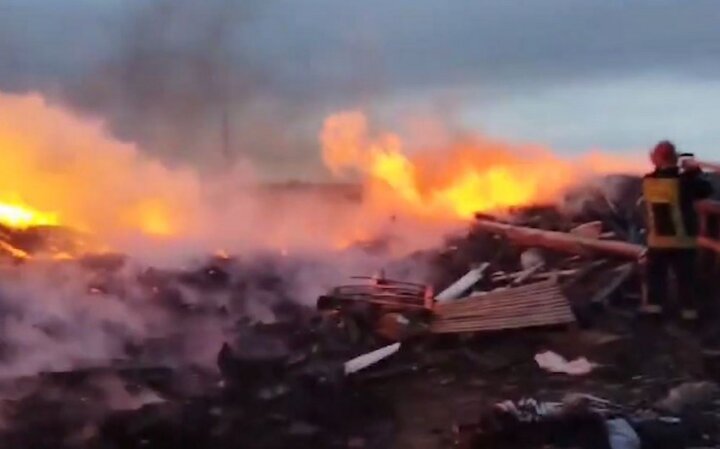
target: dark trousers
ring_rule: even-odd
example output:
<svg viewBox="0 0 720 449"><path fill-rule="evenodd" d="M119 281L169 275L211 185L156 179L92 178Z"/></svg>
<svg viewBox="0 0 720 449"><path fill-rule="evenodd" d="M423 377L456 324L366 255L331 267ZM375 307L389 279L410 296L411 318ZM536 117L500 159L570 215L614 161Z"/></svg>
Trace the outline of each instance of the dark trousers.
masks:
<svg viewBox="0 0 720 449"><path fill-rule="evenodd" d="M693 249L666 249L650 248L647 253L648 301L650 305L657 305L665 308L668 304L669 280L670 272L674 273L677 284L678 299L683 310L696 310L697 304L696 274L697 266L697 251Z"/></svg>

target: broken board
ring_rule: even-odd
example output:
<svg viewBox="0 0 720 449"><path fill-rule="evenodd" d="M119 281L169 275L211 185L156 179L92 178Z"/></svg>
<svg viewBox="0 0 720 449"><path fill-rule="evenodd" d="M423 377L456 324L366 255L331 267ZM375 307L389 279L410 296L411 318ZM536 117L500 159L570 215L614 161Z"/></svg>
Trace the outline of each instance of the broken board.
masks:
<svg viewBox="0 0 720 449"><path fill-rule="evenodd" d="M435 316L430 327L432 333L457 333L491 331L575 323L575 318L568 301L555 279L545 281L513 288L498 290L481 295L475 295L455 302L444 304L436 304L433 310Z"/></svg>

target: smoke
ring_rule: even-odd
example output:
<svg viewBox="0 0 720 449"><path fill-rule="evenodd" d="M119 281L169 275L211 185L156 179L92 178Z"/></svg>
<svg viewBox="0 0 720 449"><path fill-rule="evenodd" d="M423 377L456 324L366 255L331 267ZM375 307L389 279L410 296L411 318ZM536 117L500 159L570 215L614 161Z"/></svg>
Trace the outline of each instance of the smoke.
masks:
<svg viewBox="0 0 720 449"><path fill-rule="evenodd" d="M301 131L303 113L298 104L271 85L273 77L263 61L264 55L253 50L254 36L247 26L263 8L260 1L209 0L200 2L193 0L157 0L150 2L130 2L123 10L114 40L106 56L84 71L77 79L60 90L61 101L91 115L104 117L114 135L136 142L146 151L170 164L190 164L199 168L220 171L240 159L251 158L256 165L263 168L265 177L303 176L297 165L305 171L310 164L301 157L311 142Z"/></svg>
<svg viewBox="0 0 720 449"><path fill-rule="evenodd" d="M152 281L142 265L130 263L117 273L91 271L73 262L31 263L7 270L0 288L0 336L4 344L0 361L0 381L48 372L107 366L129 360L154 366L200 366L213 369L218 351L223 342L233 340L232 326L243 316L255 321L272 322L282 318L282 311L289 307L312 307L318 296L334 286L345 282L353 275L374 275L382 268L389 277L425 282L429 273L427 262L418 258L393 262L381 257L350 251L342 253L287 256L252 254L244 259L226 263L222 270L228 277L226 281L211 286L183 280L183 274L201 279L209 269L200 264L187 270L168 272Z"/></svg>
<svg viewBox="0 0 720 449"><path fill-rule="evenodd" d="M70 88L67 96L73 104L107 118L117 134L138 142L169 160L186 160L190 157L214 159L222 156L223 116L238 103L249 102L259 78L250 71L244 57L235 53L236 49L231 44L235 27L240 26L252 3L215 0L206 2L161 0L142 4L135 3L128 8L114 49L102 64L83 76L76 85Z"/></svg>
<svg viewBox="0 0 720 449"><path fill-rule="evenodd" d="M146 347L150 363L214 365L217 350L228 337L227 328L242 315L261 321L277 320L277 308L283 304L312 305L319 294L357 274L371 275L388 264L388 258L353 250L334 252L339 239L375 238L375 222L362 216L358 191L352 186L333 186L326 191L318 188L267 188L257 182L252 164L237 163L222 176L209 177L189 168L168 167L133 145L112 138L102 122L86 120L60 107L48 104L40 95L0 95L0 147L5 149L0 167L0 202L12 202L55 215L60 225L85 232L95 243L95 249L110 249L130 256L130 261L120 272L108 274L89 270L71 261L65 262L32 260L18 267L6 268L0 288L0 309L3 350L0 359L0 379L28 376L45 371L58 371L106 365L128 357L129 347ZM201 273L208 256L218 249L243 256L241 263L227 267L231 279L219 290L208 290L178 281L177 273ZM172 268L169 281L160 276L159 290L176 296L158 298L142 280L147 266ZM398 275L405 279L425 274L398 266ZM178 314L178 308L211 311L197 316Z"/></svg>
<svg viewBox="0 0 720 449"><path fill-rule="evenodd" d="M212 252L240 253L267 249L287 253L308 253L346 248L359 241L386 240L395 255L435 246L446 232L463 223L457 219L494 205L520 205L552 198L583 176L637 167L632 158L612 159L590 154L580 162L565 160L540 147L513 145L476 136L449 134L452 138L447 144L426 152L405 148L403 138L394 134L369 135L364 115L330 117L321 135L327 161L338 163L335 170L352 164L364 178L364 191L352 185L311 186L307 185L266 186L260 183L256 167L248 159L239 160L221 173L207 174L190 167L169 167L132 144L112 138L103 122L82 118L59 106L49 104L39 95L0 95L0 146L8 149L0 166L0 203L19 203L56 217L60 224L92 235L99 248L123 252L151 264L182 266L187 260ZM344 127L346 117L357 127Z"/></svg>
<svg viewBox="0 0 720 449"><path fill-rule="evenodd" d="M284 305L312 306L318 295L356 275L372 275L385 268L387 275L409 280L421 280L428 275L423 260L405 260L398 256L437 243L419 231L385 217L365 215L359 189L354 185L308 186L265 186L258 183L254 166L247 161L233 165L224 175L211 177L188 167L168 167L132 144L113 139L102 122L85 119L45 100L42 96L0 94L0 147L4 148L0 170L0 202L11 202L54 215L60 225L83 231L97 245L91 249L118 251L130 257L123 270L112 273L97 272L71 260L66 262L35 260L4 270L0 287L0 333L4 345L0 359L0 380L40 373L106 365L128 358L132 348L145 348L147 362L173 366L195 364L212 368L221 343L229 338L228 329L240 316L262 321L275 321ZM183 282L180 275L201 276L209 255L218 250L241 256L238 262L225 261L229 280L217 290ZM377 255L351 247L356 240L377 240L385 245ZM158 291L147 285L146 268L169 268L168 274L158 274ZM204 311L198 314L183 314L182 310Z"/></svg>
<svg viewBox="0 0 720 449"><path fill-rule="evenodd" d="M254 166L249 161L239 161L220 175L207 175L189 167L169 167L149 156L135 145L119 141L110 136L103 123L82 118L58 106L49 105L40 95L18 95L0 94L0 146L7 148L0 166L0 202L19 203L56 217L59 224L88 233L103 247L141 257L153 263L181 263L194 255L221 250L232 253L261 248L288 251L332 248L351 244L355 240L371 239L390 225L388 217L364 215L360 207L359 191L351 186L264 186L258 182Z"/></svg>
<svg viewBox="0 0 720 449"><path fill-rule="evenodd" d="M15 269L12 276L3 276L2 297L3 326L1 331L5 349L0 367L0 378L21 377L44 371L60 371L82 366L90 366L120 357L124 352L123 344L132 337L150 337L150 324L159 321L152 304L142 304L144 314L137 313L135 299L104 301L88 291L90 280L87 272L66 265L36 266L29 269Z"/></svg>
<svg viewBox="0 0 720 449"><path fill-rule="evenodd" d="M0 380L34 375L43 372L111 365L120 359L175 366L199 365L211 369L222 342L232 339L232 325L244 316L264 323L282 319L283 309L313 305L318 295L356 275L372 275L383 269L387 277L420 282L430 279L429 264L421 258L401 258L414 250L435 246L448 227L416 221L411 215L390 216L372 212L356 186L269 188L258 183L253 165L246 161L234 165L225 175L211 177L190 168L168 167L133 145L111 137L102 122L86 120L60 107L48 104L40 95L0 95L0 147L5 148L0 173L0 201L13 200L56 215L61 224L87 232L100 243L130 256L130 261L121 271L109 274L97 273L71 261L64 263L34 261L4 270L0 287L0 338L3 342L0 360ZM208 254L220 249L239 258L224 262L228 279L217 288L182 281L183 275L204 279ZM365 240L386 247L376 254L353 247L352 242ZM147 284L148 266L173 268L155 275L158 280ZM121 396L116 402L132 407L138 403Z"/></svg>

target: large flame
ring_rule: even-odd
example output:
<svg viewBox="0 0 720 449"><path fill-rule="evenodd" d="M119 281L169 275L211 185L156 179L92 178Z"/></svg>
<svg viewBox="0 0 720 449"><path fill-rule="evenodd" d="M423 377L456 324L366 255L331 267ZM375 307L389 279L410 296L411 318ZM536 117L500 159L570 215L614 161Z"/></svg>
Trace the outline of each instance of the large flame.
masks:
<svg viewBox="0 0 720 449"><path fill-rule="evenodd" d="M23 229L35 226L51 226L58 225L59 221L57 215L53 213L40 211L36 210L29 206L14 201L8 202L0 202L0 224L4 225L11 228Z"/></svg>
<svg viewBox="0 0 720 449"><path fill-rule="evenodd" d="M364 180L363 209L342 195L331 199L313 191L288 195L248 187L249 173L242 169L212 181L189 169L169 168L133 146L110 137L101 123L77 116L37 95L12 95L0 93L0 226L20 229L38 226L70 228L92 237L103 248L147 253L172 252L175 242L190 250L240 249L256 246L276 248L289 252L302 248L345 248L358 241L371 241L378 236L399 235L415 244L428 244L428 236L438 234L436 218L445 220L471 217L472 213L553 200L567 187L589 173L604 173L636 167L624 160L594 154L575 161L565 160L538 146L514 146L476 136L464 136L432 151L415 151L398 134L386 133L371 135L365 115L358 112L341 113L327 118L321 136L325 163L338 175L349 169L360 174ZM403 221L407 215L424 218L409 226ZM10 245L10 238L0 238L0 245Z"/></svg>
<svg viewBox="0 0 720 449"><path fill-rule="evenodd" d="M95 234L105 238L133 232L153 236L170 236L181 232L188 227L189 210L197 201L199 183L193 174L177 170L169 170L157 162L145 157L132 145L119 142L108 136L101 124L80 118L46 102L42 97L34 95L10 95L0 93L0 224L14 228L60 225Z"/></svg>
<svg viewBox="0 0 720 449"><path fill-rule="evenodd" d="M33 258L47 249L48 255L110 250L129 253L155 263L182 263L183 258L223 248L228 254L258 248L289 252L305 248L320 249L349 245L358 240L371 239L374 232L368 230L367 222L357 226L358 207L352 194L340 189L333 195L326 195L327 190L267 188L258 183L252 166L241 161L224 172L205 177L198 170L168 166L132 144L119 141L110 134L101 122L79 115L36 94L18 95L0 93L0 247L0 253L23 257L25 249L31 250ZM27 235L54 236L58 248L16 248L13 244L26 242L21 232L4 232L9 228L20 230L37 226L56 227ZM79 249L70 252L66 246Z"/></svg>
<svg viewBox="0 0 720 449"><path fill-rule="evenodd" d="M344 112L327 117L320 136L325 164L337 175L349 169L360 173L366 181L366 197L373 207L437 218L470 218L477 212L497 211L513 207L554 201L569 187L587 176L615 172L637 172L641 164L635 159L592 153L575 160L561 158L541 146L523 146L511 145L475 135L464 136L448 143L446 147L416 152L409 155L402 139L397 134L387 133L370 136L366 116L359 112Z"/></svg>

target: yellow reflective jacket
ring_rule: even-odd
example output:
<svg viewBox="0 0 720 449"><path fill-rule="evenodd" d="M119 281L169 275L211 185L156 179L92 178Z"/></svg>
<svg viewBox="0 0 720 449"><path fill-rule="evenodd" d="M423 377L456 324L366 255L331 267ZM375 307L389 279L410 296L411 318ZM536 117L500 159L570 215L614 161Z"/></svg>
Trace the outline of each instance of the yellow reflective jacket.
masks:
<svg viewBox="0 0 720 449"><path fill-rule="evenodd" d="M643 194L647 216L647 241L649 248L694 248L698 231L698 221L694 206L695 200L708 197L712 192L710 184L699 176L699 172L682 173L677 168L658 170L643 177Z"/></svg>

